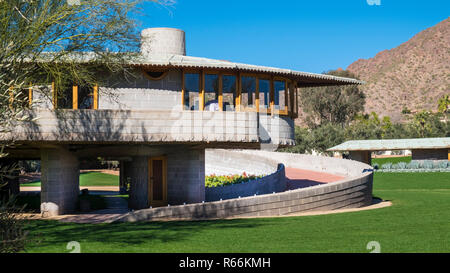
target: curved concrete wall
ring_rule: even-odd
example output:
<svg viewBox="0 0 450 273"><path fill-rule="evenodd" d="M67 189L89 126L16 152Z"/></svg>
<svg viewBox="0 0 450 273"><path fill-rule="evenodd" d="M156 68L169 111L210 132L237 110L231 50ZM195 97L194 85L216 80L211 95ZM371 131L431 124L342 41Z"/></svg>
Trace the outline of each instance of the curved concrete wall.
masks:
<svg viewBox="0 0 450 273"><path fill-rule="evenodd" d="M283 164L288 168L293 168L323 172L349 177L360 176L363 171L368 170L372 170L371 166L361 162L350 160L346 160L339 158L301 154L289 153L273 152L257 150L229 150L229 153L244 154L269 158Z"/></svg>
<svg viewBox="0 0 450 273"><path fill-rule="evenodd" d="M156 55L165 54L186 55L185 38L185 32L179 29L169 28L150 28L144 29L141 33L141 53L144 55Z"/></svg>
<svg viewBox="0 0 450 273"><path fill-rule="evenodd" d="M286 190L286 184L285 169L283 164L279 164L276 172L254 180L243 183L225 186L223 187L213 187L205 189L205 198L207 202L230 199L255 195L259 195L277 192L282 192Z"/></svg>
<svg viewBox="0 0 450 273"><path fill-rule="evenodd" d="M325 157L260 151L230 151L231 154L252 155L257 155L276 160L286 166L310 170L321 171L337 174L346 175L346 179L337 182L284 192L271 194L196 204L140 210L127 214L116 221L142 221L164 219L201 219L235 217L273 216L284 215L308 211L318 211L360 207L370 205L372 201L372 192L373 174L370 166L356 161Z"/></svg>
<svg viewBox="0 0 450 273"><path fill-rule="evenodd" d="M239 153L230 152L230 150L218 149L207 149L205 152L205 175L228 175L241 174L245 172L252 175L268 175L277 171L278 166L278 162L269 158L251 154L243 156Z"/></svg>

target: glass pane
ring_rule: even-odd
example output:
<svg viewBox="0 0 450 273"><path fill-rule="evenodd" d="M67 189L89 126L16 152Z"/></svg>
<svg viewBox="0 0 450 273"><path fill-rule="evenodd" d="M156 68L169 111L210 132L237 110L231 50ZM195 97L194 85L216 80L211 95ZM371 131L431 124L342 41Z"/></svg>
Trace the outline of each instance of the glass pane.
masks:
<svg viewBox="0 0 450 273"><path fill-rule="evenodd" d="M294 91L293 84L291 83L289 83L288 96L288 108L290 112L294 112L293 105L294 95Z"/></svg>
<svg viewBox="0 0 450 273"><path fill-rule="evenodd" d="M199 95L200 75L197 73L185 73L184 100L184 109L187 110L199 110Z"/></svg>
<svg viewBox="0 0 450 273"><path fill-rule="evenodd" d="M242 84L241 105L243 105L244 109L247 107L251 107L249 108L255 107L256 91L256 78L254 77L243 77L241 78Z"/></svg>
<svg viewBox="0 0 450 273"><path fill-rule="evenodd" d="M222 84L223 104L223 110L226 111L233 111L235 110L235 106L236 86L236 77L232 75L223 75L222 80Z"/></svg>
<svg viewBox="0 0 450 273"><path fill-rule="evenodd" d="M17 100L14 100L14 103L16 103L22 107L28 107L30 102L30 96L29 98L30 93L30 89L28 88L24 88L19 90L15 90L12 92L20 92L16 95L12 94L17 97Z"/></svg>
<svg viewBox="0 0 450 273"><path fill-rule="evenodd" d="M205 77L205 111L218 111L219 109L218 101L219 89L219 76L216 74L206 74Z"/></svg>
<svg viewBox="0 0 450 273"><path fill-rule="evenodd" d="M268 109L270 104L270 80L260 79L259 80L259 101L260 109Z"/></svg>
<svg viewBox="0 0 450 273"><path fill-rule="evenodd" d="M294 110L293 111L296 116L298 112L298 91L295 86L294 84L293 88L293 92L294 96L293 105Z"/></svg>
<svg viewBox="0 0 450 273"><path fill-rule="evenodd" d="M286 94L286 86L285 81L274 81L274 105L275 109L280 110L284 110L285 108L286 102L285 104Z"/></svg>
<svg viewBox="0 0 450 273"><path fill-rule="evenodd" d="M57 108L60 109L73 109L73 86L71 83L70 85L66 85L59 90L57 90Z"/></svg>
<svg viewBox="0 0 450 273"><path fill-rule="evenodd" d="M93 88L88 86L79 86L78 89L78 109L93 109L94 104L93 93Z"/></svg>

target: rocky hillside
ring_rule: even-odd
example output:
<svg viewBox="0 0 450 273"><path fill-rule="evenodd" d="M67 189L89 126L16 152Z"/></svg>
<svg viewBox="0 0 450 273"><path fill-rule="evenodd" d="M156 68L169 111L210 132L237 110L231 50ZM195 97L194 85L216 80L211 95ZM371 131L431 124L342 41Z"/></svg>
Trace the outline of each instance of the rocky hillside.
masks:
<svg viewBox="0 0 450 273"><path fill-rule="evenodd" d="M445 94L450 94L450 17L438 24L419 33L408 41L393 49L380 52L375 57L368 59L360 59L346 68L367 83L362 87L367 96L366 112L374 111L383 116L387 115L397 121L402 118L401 111L406 107L412 111L426 109L437 111L437 100Z"/></svg>

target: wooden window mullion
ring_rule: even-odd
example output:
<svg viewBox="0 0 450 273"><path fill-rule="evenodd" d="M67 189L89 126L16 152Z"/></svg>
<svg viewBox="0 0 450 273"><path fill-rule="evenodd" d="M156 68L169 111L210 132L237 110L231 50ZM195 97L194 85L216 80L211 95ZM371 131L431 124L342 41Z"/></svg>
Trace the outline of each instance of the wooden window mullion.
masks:
<svg viewBox="0 0 450 273"><path fill-rule="evenodd" d="M78 109L78 85L73 85L72 92L72 109Z"/></svg>
<svg viewBox="0 0 450 273"><path fill-rule="evenodd" d="M218 98L219 110L222 111L223 111L223 77L222 73L219 73L218 78L219 83Z"/></svg>
<svg viewBox="0 0 450 273"><path fill-rule="evenodd" d="M205 71L203 70L201 71L200 86L200 98L199 109L200 111L204 111L205 99Z"/></svg>

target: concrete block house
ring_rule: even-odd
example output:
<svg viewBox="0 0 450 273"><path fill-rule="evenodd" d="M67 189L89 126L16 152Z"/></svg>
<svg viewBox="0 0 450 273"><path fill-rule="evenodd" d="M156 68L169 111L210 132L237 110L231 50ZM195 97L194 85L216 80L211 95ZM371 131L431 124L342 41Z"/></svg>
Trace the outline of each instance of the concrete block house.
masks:
<svg viewBox="0 0 450 273"><path fill-rule="evenodd" d="M357 80L324 75L203 58L186 56L185 34L182 30L167 28L152 28L143 30L140 56L132 58L127 64L134 72L135 78L122 80L112 75L107 75L120 83L89 88L73 85L64 90L52 90L53 97L44 97L37 89L29 88L30 114L38 119L33 122L19 125L10 133L1 135L2 139L15 139L16 147L8 151L12 160L41 159L41 212L46 215L66 214L75 210L79 193L79 160L100 157L120 161L120 181L122 187L129 183L129 208L136 209L205 201L205 148L255 149L294 145L294 120L297 116L298 103L297 94L299 88L316 86L358 84ZM59 92L64 92L66 100L61 100L55 95Z"/></svg>

